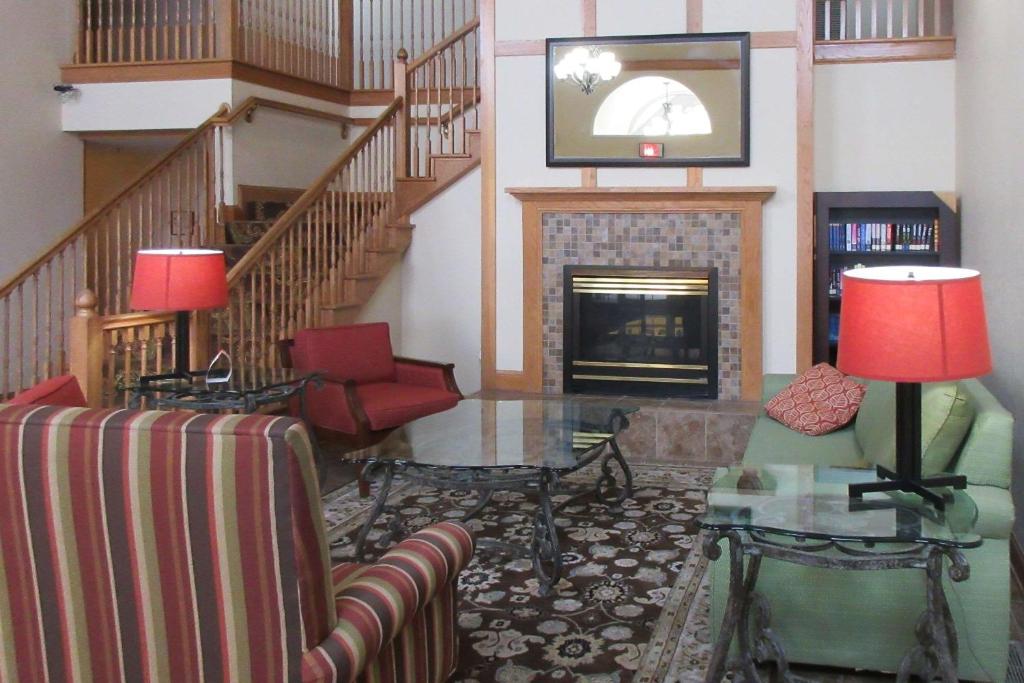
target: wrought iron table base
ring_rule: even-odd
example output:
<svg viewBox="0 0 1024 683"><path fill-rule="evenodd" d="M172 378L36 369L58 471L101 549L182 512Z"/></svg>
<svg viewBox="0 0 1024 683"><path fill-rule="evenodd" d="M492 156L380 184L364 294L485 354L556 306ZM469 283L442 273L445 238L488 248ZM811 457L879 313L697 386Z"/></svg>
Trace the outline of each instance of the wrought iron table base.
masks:
<svg viewBox="0 0 1024 683"><path fill-rule="evenodd" d="M536 493L537 506L532 525L532 537L529 550L493 539L479 539L478 546L496 549L531 558L542 596L549 594L562 577L562 557L555 517L561 509L585 496L592 495L605 505L617 505L633 495L633 475L614 438L607 442L603 455L600 448L582 460L581 468L600 457L600 476L592 489L564 486L558 473L548 468L524 467L490 468L423 466L396 461L381 460L368 463L362 475L367 479L379 478L379 488L366 520L358 533L355 544L355 557L358 562L364 562L369 535L376 521L385 513L390 517L387 531L375 544L382 549L406 535L398 510L386 503L396 474L421 484L445 490L473 490L479 495L478 501L461 519L467 521L477 516L487 505L497 491ZM569 493L569 498L555 505L552 497ZM613 464L620 470L624 480L620 487Z"/></svg>
<svg viewBox="0 0 1024 683"><path fill-rule="evenodd" d="M937 678L946 683L957 682L958 642L955 626L942 583L944 558L950 559L949 576L955 582L966 580L971 572L962 552L955 548L923 543L912 544L908 549L883 552L849 546L837 541L780 543L754 532L726 531L705 531L703 547L704 555L713 561L721 558L722 550L718 542L724 538L729 541L730 583L726 609L704 683L719 683L731 667L737 672L737 680L758 683L762 680L757 669L758 664L773 663L772 681L793 681L782 644L770 627L771 613L767 600L755 591L762 557L809 566L854 570L923 569L926 577L926 609L919 619L915 632L919 643L900 661L897 683L906 683L914 673L927 682ZM734 636L737 641L737 654L730 668L729 655ZM828 549L839 553L823 554Z"/></svg>

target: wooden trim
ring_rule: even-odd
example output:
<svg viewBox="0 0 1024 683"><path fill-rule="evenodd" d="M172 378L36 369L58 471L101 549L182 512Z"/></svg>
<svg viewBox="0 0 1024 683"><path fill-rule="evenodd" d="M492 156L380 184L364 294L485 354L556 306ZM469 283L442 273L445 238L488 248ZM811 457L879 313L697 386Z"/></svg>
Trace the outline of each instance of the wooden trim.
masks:
<svg viewBox="0 0 1024 683"><path fill-rule="evenodd" d="M495 0L480 0L480 79L481 91L480 122L482 142L481 157L481 320L481 353L482 387L486 389L500 388L496 368L496 199L496 110L495 106L496 84Z"/></svg>
<svg viewBox="0 0 1024 683"><path fill-rule="evenodd" d="M523 202L523 372L499 372L500 380L492 388L538 392L542 390L543 369L542 270L542 218L544 213L635 213L648 212L663 213L738 212L741 220L741 352L742 356L741 397L745 400L756 400L760 395L763 349L761 244L762 240L762 204L775 193L772 187L732 188L645 188L508 188L508 192Z"/></svg>
<svg viewBox="0 0 1024 683"><path fill-rule="evenodd" d="M394 93L393 89L381 89L377 90L355 90L348 94L347 104L351 106L385 106L391 103L394 98Z"/></svg>
<svg viewBox="0 0 1024 683"><path fill-rule="evenodd" d="M796 31L761 31L751 33L751 49L764 49L797 48L797 38Z"/></svg>
<svg viewBox="0 0 1024 683"><path fill-rule="evenodd" d="M354 15L353 0L339 0L339 27L340 53L338 66L339 70L339 85L346 90L353 90L354 61L353 49L354 45Z"/></svg>
<svg viewBox="0 0 1024 683"><path fill-rule="evenodd" d="M220 79L235 79L292 93L339 104L386 104L391 102L354 102L357 94L335 87L272 71L253 65L225 60L197 60L195 61L136 63L126 63L103 65L65 65L61 67L61 79L65 82L78 84ZM389 98L394 96L391 91L387 91Z"/></svg>
<svg viewBox="0 0 1024 683"><path fill-rule="evenodd" d="M701 188L703 185L703 168L697 167L689 167L686 169L687 177L687 188Z"/></svg>
<svg viewBox="0 0 1024 683"><path fill-rule="evenodd" d="M498 57L523 56L544 56L546 53L546 44L544 40L505 40L494 43L494 54Z"/></svg>
<svg viewBox="0 0 1024 683"><path fill-rule="evenodd" d="M956 58L956 37L929 37L924 38L852 40L838 41L819 41L814 46L814 59L816 63L877 62L944 60Z"/></svg>
<svg viewBox="0 0 1024 683"><path fill-rule="evenodd" d="M218 120L218 123L232 124L240 118L251 116L260 107L333 122L343 125L351 125L354 121L351 117L321 110L277 101L260 97L249 97L229 114Z"/></svg>
<svg viewBox="0 0 1024 683"><path fill-rule="evenodd" d="M581 171L581 187L586 188L597 188L597 169L593 167L585 167L580 169Z"/></svg>
<svg viewBox="0 0 1024 683"><path fill-rule="evenodd" d="M583 32L584 36L597 36L597 0L581 0L581 5Z"/></svg>
<svg viewBox="0 0 1024 683"><path fill-rule="evenodd" d="M686 31L689 33L699 33L703 31L703 8L704 0L686 0Z"/></svg>
<svg viewBox="0 0 1024 683"><path fill-rule="evenodd" d="M94 131L74 132L78 137L85 141L103 141L116 140L128 138L178 137L190 134L194 129L188 128L183 129L152 129L114 130Z"/></svg>
<svg viewBox="0 0 1024 683"><path fill-rule="evenodd" d="M814 227L813 212L814 190L814 94L813 88L815 15L815 0L798 0L797 12L796 107L797 172L796 195L797 206L796 245L796 371L801 372L811 366L813 355L813 271Z"/></svg>
<svg viewBox="0 0 1024 683"><path fill-rule="evenodd" d="M648 202L663 202L700 201L712 203L753 201L763 203L774 195L776 188L771 186L708 187L689 188L667 186L663 187L608 187L592 188L570 187L511 187L504 190L524 202L554 201L571 202L616 202L620 205L627 203L632 206Z"/></svg>

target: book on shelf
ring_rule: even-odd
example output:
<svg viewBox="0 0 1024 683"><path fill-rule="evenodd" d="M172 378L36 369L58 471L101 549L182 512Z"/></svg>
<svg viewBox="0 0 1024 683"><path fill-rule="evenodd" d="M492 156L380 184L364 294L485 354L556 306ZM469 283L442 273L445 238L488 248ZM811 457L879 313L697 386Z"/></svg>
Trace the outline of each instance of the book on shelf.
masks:
<svg viewBox="0 0 1024 683"><path fill-rule="evenodd" d="M831 253L844 253L922 251L935 252L939 250L939 238L938 219L930 223L829 223L829 248Z"/></svg>
<svg viewBox="0 0 1024 683"><path fill-rule="evenodd" d="M839 325L840 317L838 313L831 313L829 316L829 332L828 337L830 343L838 343L839 337Z"/></svg>

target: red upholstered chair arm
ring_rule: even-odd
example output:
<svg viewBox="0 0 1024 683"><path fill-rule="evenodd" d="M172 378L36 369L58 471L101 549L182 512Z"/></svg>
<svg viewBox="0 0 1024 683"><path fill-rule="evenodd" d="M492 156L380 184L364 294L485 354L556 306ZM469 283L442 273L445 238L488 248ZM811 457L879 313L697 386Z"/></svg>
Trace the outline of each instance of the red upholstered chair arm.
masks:
<svg viewBox="0 0 1024 683"><path fill-rule="evenodd" d="M454 365L402 357L395 357L396 369L396 381L401 384L408 384L431 387L446 390L456 394L462 399L462 394L457 385L454 374Z"/></svg>
<svg viewBox="0 0 1024 683"><path fill-rule="evenodd" d="M368 664L375 660L382 648L398 635L409 621L444 589L455 582L459 574L471 560L475 546L473 535L466 526L454 522L443 522L416 533L383 555L379 561L352 578L346 578L336 598L339 622L325 641L304 655L302 663L302 679L305 683L336 682L347 683L355 680Z"/></svg>

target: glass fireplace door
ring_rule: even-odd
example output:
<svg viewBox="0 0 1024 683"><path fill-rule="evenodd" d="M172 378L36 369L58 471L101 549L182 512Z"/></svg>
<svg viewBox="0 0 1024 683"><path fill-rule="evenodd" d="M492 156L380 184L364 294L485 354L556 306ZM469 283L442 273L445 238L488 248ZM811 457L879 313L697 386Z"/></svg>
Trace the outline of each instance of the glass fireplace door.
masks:
<svg viewBox="0 0 1024 683"><path fill-rule="evenodd" d="M717 397L717 279L715 270L672 270L566 266L564 385L565 392L669 396Z"/></svg>

